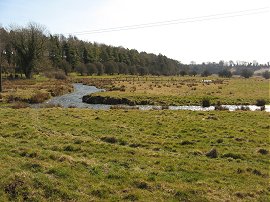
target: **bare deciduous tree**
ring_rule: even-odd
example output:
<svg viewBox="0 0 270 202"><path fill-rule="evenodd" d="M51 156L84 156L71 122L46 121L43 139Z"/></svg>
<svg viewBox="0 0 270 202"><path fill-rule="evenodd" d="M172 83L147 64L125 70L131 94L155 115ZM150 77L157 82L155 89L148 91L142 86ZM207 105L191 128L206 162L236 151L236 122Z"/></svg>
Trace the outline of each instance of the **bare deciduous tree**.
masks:
<svg viewBox="0 0 270 202"><path fill-rule="evenodd" d="M45 27L35 23L29 23L27 27L26 28L22 27L15 26L11 27L10 36L10 41L16 51L18 62L17 60L18 63L21 67L26 77L27 78L31 78L34 68L38 61L39 60L43 57L43 53L46 45Z"/></svg>

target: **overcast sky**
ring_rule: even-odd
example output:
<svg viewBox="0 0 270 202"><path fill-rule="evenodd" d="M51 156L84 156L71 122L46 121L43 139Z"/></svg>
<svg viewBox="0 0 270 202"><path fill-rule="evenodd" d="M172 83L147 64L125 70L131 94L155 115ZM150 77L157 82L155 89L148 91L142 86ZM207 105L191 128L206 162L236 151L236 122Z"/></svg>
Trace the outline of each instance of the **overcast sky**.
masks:
<svg viewBox="0 0 270 202"><path fill-rule="evenodd" d="M116 46L122 46L130 49L134 48L140 51L152 52L156 54L160 53L184 63L190 63L190 61L203 62L225 60L256 61L263 63L270 61L270 22L269 24L270 14L269 10L270 4L270 0L0 0L0 23L3 27L7 27L11 24L24 25L31 21L39 23L46 26L51 33L63 33L63 34L126 26L198 17L210 15L210 20L199 21L160 26L101 33L77 35L79 39ZM213 19L213 15L233 12L244 11L246 12L229 14L236 17L229 17L227 13L224 18ZM259 8L265 8L257 11L245 11L252 9L257 9Z"/></svg>

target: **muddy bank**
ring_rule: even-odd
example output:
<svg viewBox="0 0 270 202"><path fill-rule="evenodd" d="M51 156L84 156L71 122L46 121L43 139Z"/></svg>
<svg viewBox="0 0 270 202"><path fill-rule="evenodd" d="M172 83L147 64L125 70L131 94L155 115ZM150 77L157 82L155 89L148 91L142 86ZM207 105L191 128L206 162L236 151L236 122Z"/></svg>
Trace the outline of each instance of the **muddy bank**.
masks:
<svg viewBox="0 0 270 202"><path fill-rule="evenodd" d="M153 102L147 100L137 101L130 100L127 98L118 98L106 96L90 95L86 95L82 97L82 101L85 103L92 104L98 104L115 105L127 105L131 106L140 105L152 105L155 103L151 103Z"/></svg>

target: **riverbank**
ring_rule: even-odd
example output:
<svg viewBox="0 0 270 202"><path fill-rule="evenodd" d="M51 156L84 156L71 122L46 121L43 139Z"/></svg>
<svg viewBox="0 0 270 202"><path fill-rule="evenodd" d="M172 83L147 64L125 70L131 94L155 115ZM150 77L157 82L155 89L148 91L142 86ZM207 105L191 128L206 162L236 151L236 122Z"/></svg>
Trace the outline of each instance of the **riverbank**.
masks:
<svg viewBox="0 0 270 202"><path fill-rule="evenodd" d="M50 99L50 98L67 94L73 91L73 85L67 80L62 80L50 79L43 77L36 77L38 78L28 79L8 80L4 80L3 85L3 91L0 95L0 106L7 107L25 106L25 107L29 104L33 104L42 103Z"/></svg>

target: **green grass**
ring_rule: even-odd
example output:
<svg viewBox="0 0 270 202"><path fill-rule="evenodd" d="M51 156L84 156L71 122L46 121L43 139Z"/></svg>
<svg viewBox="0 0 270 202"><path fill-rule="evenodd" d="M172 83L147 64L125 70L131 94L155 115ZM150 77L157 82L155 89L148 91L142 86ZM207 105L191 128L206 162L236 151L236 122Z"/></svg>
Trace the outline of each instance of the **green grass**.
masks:
<svg viewBox="0 0 270 202"><path fill-rule="evenodd" d="M269 114L265 112L203 112L181 111L153 111L121 110L99 111L79 109L27 109L16 110L10 109L0 109L0 201L115 201L123 200L132 201L236 201L240 200L249 201L269 201L270 188L269 183L269 153L264 155L258 152L259 148L269 150ZM218 152L218 158L208 158L204 154L215 147Z"/></svg>

